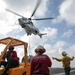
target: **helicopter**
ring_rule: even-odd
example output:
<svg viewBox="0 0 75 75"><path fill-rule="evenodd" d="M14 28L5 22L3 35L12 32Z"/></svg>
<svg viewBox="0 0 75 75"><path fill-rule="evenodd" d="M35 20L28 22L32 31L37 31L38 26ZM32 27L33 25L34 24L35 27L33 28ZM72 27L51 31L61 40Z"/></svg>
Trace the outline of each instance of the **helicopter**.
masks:
<svg viewBox="0 0 75 75"><path fill-rule="evenodd" d="M25 30L27 34L27 36L32 34L37 35L41 38L42 38L42 35L46 35L48 33L40 33L39 29L35 27L32 21L33 20L42 20L55 19L53 17L49 18L42 18L32 19L32 18L34 15L37 9L40 4L40 1L42 0L38 0L38 1L32 14L30 18L27 18L19 14L14 12L11 10L6 8L6 11L10 12L16 15L22 17L18 19L19 24L24 30L25 28Z"/></svg>

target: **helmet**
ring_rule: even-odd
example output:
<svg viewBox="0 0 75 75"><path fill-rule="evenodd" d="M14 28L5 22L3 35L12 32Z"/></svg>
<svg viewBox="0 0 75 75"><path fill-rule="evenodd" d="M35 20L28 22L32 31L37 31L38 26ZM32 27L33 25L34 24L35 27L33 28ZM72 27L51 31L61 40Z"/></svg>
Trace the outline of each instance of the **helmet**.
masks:
<svg viewBox="0 0 75 75"><path fill-rule="evenodd" d="M67 54L64 50L62 53L63 56L66 56Z"/></svg>
<svg viewBox="0 0 75 75"><path fill-rule="evenodd" d="M44 53L46 51L44 47L40 45L35 49L36 54L37 52L41 53Z"/></svg>
<svg viewBox="0 0 75 75"><path fill-rule="evenodd" d="M15 49L14 48L14 46L10 45L8 49L11 50Z"/></svg>

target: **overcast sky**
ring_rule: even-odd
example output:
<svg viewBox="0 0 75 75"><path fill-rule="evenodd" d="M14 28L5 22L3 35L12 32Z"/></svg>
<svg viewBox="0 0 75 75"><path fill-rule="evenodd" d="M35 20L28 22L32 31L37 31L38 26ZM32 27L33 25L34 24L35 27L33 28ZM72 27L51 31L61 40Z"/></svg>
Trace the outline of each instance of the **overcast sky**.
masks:
<svg viewBox="0 0 75 75"><path fill-rule="evenodd" d="M53 64L52 67L62 67L62 63L58 62L54 60L52 60L52 57L56 57L60 58L61 57L61 53L62 51L66 51L67 52L70 57L71 55L71 57L75 55L75 0L41 0L41 3L34 15L33 18L50 17L55 17L55 19L53 20L47 20L37 21L33 21L34 25L41 31L39 32L44 32L48 34L46 36L45 34L42 38L42 40L38 35L34 35L28 36L27 35L24 29L21 28L19 24L18 26L18 18L20 18L20 17L15 15L11 13L6 11L5 8L7 8L14 11L15 12L19 14L28 18L29 17L30 17L35 8L37 1L38 0L0 0L0 39L7 37L13 37L24 41L28 43L29 44L28 51L30 55L35 55L34 50L38 45L43 45L46 49L46 53L51 59ZM75 60L71 62L71 66L74 67L75 67ZM0 46L0 50L1 48L3 46ZM21 56L23 55L19 52Z"/></svg>

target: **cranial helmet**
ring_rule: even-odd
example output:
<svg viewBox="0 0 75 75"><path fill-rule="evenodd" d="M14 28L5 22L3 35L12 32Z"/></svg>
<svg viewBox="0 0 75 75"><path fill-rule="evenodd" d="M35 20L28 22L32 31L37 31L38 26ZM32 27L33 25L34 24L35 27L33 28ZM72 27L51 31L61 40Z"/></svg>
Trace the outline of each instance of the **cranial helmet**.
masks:
<svg viewBox="0 0 75 75"><path fill-rule="evenodd" d="M14 46L10 45L8 49L11 50L15 49L14 48Z"/></svg>
<svg viewBox="0 0 75 75"><path fill-rule="evenodd" d="M36 54L37 52L41 53L44 53L46 51L44 47L40 45L35 49Z"/></svg>
<svg viewBox="0 0 75 75"><path fill-rule="evenodd" d="M63 56L66 56L67 54L64 50L62 53Z"/></svg>

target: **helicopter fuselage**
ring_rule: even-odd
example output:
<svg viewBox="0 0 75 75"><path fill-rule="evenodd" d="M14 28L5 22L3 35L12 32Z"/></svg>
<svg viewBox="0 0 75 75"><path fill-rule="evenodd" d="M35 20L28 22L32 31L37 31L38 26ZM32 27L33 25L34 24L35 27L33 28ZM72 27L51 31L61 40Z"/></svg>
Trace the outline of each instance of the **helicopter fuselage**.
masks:
<svg viewBox="0 0 75 75"><path fill-rule="evenodd" d="M24 28L27 33L27 35L31 35L32 33L36 35L40 33L39 32L38 28L37 28L34 26L32 21L27 19L28 18L19 18L18 20L21 27Z"/></svg>
<svg viewBox="0 0 75 75"><path fill-rule="evenodd" d="M20 17L22 17L18 19L20 25L24 30L25 28L25 30L27 34L27 35L36 34L34 35L39 35L41 39L42 37L42 35L46 35L48 33L40 33L38 28L35 27L32 21L33 20L42 20L55 19L53 17L47 18L42 18L32 19L32 18L34 15L41 2L41 0L37 0L37 3L34 10L33 11L30 17L28 18L25 17L9 9L6 9L6 11L10 12Z"/></svg>

